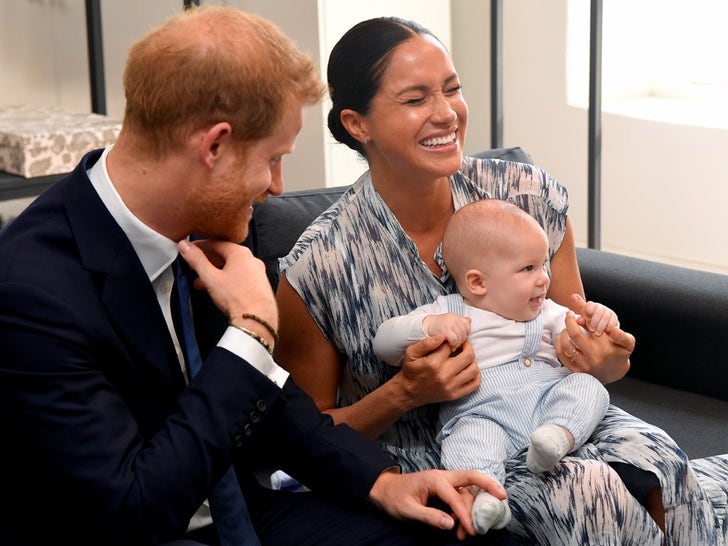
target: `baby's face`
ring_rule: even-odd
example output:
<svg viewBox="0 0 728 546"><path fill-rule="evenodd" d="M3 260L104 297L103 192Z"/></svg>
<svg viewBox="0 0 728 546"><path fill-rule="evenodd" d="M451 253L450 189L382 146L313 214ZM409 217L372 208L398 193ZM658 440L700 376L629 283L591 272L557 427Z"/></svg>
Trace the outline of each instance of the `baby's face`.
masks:
<svg viewBox="0 0 728 546"><path fill-rule="evenodd" d="M529 321L538 316L550 284L548 272L548 243L545 233L540 229L529 229L519 234L512 233L505 236L497 252L491 252L483 267L487 291L483 302L487 309L509 319L519 321Z"/></svg>

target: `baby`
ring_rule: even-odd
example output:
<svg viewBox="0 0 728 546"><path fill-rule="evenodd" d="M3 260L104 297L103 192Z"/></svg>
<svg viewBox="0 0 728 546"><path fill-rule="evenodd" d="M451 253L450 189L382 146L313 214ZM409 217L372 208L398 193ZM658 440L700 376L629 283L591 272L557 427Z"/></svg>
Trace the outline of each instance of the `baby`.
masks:
<svg viewBox="0 0 728 546"><path fill-rule="evenodd" d="M508 202L494 199L483 199L464 206L453 215L443 236L442 249L445 266L456 283L459 293L438 297L434 303L420 307L406 315L389 319L380 325L374 340L374 350L379 358L391 365L400 365L407 346L422 337L443 334L454 351L468 341L472 344L481 374L480 388L459 400L441 403L439 439L443 466L449 469L477 469L504 483L506 461L528 445L526 464L533 473L549 472L565 455L584 444L603 417L609 404L609 394L598 380L586 373L573 373L558 360L554 342L565 327L565 318L569 310L546 298L550 282L548 237L536 220L520 208ZM477 491L472 512L475 528L481 534L504 527L511 517L507 501L498 499L484 491ZM577 322L592 335L607 334L619 324L615 313L601 304L587 301L584 314ZM567 355L572 361L579 357L579 348L571 341L573 348Z"/></svg>

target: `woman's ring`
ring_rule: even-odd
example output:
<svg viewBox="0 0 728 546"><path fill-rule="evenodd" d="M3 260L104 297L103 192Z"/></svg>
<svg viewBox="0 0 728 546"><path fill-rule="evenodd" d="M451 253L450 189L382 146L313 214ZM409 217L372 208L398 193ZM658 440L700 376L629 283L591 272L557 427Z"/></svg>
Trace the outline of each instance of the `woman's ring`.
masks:
<svg viewBox="0 0 728 546"><path fill-rule="evenodd" d="M570 353L568 353L564 351L564 353L569 359L573 361L575 356L579 351L578 347L574 346L574 350Z"/></svg>

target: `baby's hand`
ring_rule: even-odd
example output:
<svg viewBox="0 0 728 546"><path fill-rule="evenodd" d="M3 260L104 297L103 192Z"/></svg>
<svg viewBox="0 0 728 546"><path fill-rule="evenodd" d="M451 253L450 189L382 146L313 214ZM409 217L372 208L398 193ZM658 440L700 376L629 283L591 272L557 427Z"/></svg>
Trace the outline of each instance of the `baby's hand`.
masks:
<svg viewBox="0 0 728 546"><path fill-rule="evenodd" d="M452 313L443 313L445 314L431 315L424 318L422 323L424 331L430 336L444 334L448 343L453 351L459 348L467 340L470 330L471 319Z"/></svg>
<svg viewBox="0 0 728 546"><path fill-rule="evenodd" d="M609 308L602 304L590 301L587 301L584 305L583 312L581 316L577 318L577 323L581 326L585 328L590 332L598 336L605 332L609 333L612 329L619 326L619 322L616 313Z"/></svg>

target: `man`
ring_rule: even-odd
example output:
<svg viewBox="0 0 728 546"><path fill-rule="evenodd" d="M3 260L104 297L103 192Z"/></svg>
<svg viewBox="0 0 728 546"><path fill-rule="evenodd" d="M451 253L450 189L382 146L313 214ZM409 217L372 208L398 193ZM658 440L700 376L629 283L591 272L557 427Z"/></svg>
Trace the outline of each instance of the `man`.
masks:
<svg viewBox="0 0 728 546"><path fill-rule="evenodd" d="M435 472L401 475L388 457L364 437L345 426L334 426L270 358L276 341L277 309L263 266L242 246L254 201L282 192L281 157L291 152L302 123L302 108L320 99L323 88L311 61L270 23L230 8L201 7L179 14L132 46L124 76L127 103L122 131L114 147L89 153L70 175L50 189L0 233L0 412L6 440L0 454L2 493L0 541L3 545L66 543L77 545L146 544L195 540L211 544L226 540L212 500L219 485L230 477L242 485L256 532L245 543L277 544L424 543L425 537L444 541L458 519L458 537L474 533L469 516L469 496L458 491L472 484L505 498L504 490L476 472ZM254 475L267 468L281 468L314 491L303 493L274 492L261 487ZM184 331L184 309L189 302L180 279L173 272L178 250L197 277L192 295L196 336ZM426 504L431 496L449 503L455 518ZM187 342L195 336L205 363L194 375L196 345ZM187 240L191 233L203 233L207 239L194 245Z"/></svg>

